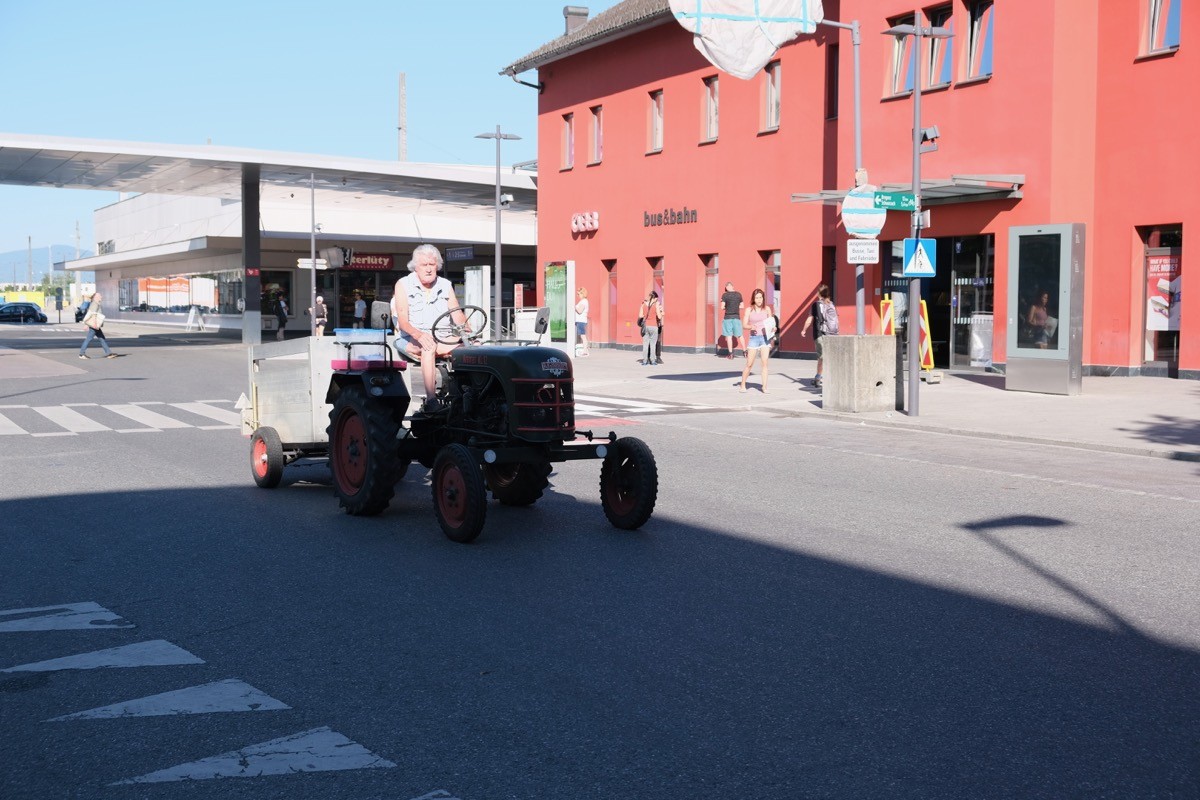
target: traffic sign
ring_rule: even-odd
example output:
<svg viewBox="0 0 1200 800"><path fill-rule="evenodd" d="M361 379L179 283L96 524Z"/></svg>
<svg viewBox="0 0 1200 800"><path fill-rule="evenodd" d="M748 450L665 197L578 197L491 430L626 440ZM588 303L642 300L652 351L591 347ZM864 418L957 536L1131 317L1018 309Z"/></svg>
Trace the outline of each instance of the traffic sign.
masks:
<svg viewBox="0 0 1200 800"><path fill-rule="evenodd" d="M879 241L875 239L852 239L847 241L847 263L852 264L879 264Z"/></svg>
<svg viewBox="0 0 1200 800"><path fill-rule="evenodd" d="M844 227L849 234L857 238L873 239L881 232L886 221L886 210L876 208L874 201L875 187L869 184L864 184L848 191L842 203L841 216Z"/></svg>
<svg viewBox="0 0 1200 800"><path fill-rule="evenodd" d="M936 239L925 239L905 238L904 243L904 256L903 277L933 277L936 273Z"/></svg>
<svg viewBox="0 0 1200 800"><path fill-rule="evenodd" d="M316 259L297 259L297 267L300 269L307 269L326 270L328 267L328 260L321 258Z"/></svg>
<svg viewBox="0 0 1200 800"><path fill-rule="evenodd" d="M910 193L896 192L876 192L874 196L874 204L876 208L891 210L896 210L911 211L916 209L916 200L914 195Z"/></svg>

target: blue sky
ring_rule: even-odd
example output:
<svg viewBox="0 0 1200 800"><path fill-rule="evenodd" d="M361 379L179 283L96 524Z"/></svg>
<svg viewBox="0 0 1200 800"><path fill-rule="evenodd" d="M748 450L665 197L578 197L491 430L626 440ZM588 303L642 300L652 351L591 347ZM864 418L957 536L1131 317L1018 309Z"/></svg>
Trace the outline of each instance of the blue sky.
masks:
<svg viewBox="0 0 1200 800"><path fill-rule="evenodd" d="M494 164L494 142L472 138L499 125L524 139L504 144L504 163L536 158L536 92L497 74L502 68L564 32L563 0L458 0L345 0L341 2L193 0L147 2L143 0L0 0L5 36L0 52L0 71L5 87L0 132L177 144L205 144L380 159L397 158L398 74L406 72L409 161ZM77 219L84 248L92 246L92 211L117 199L113 193L0 186L0 252L25 249L30 235L35 249L51 244L73 244ZM616 1L588 3L593 16ZM520 76L532 82L536 72Z"/></svg>

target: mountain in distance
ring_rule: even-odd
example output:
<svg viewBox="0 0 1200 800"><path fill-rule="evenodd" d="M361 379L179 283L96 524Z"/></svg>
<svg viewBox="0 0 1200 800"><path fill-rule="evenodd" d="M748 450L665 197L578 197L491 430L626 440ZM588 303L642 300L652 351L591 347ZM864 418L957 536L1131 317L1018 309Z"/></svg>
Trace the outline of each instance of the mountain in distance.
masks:
<svg viewBox="0 0 1200 800"><path fill-rule="evenodd" d="M76 249L74 245L57 244L33 248L31 258L29 249L15 250L0 254L0 285L29 283L30 264L32 263L32 281L34 285L40 284L42 277L51 271L52 264L76 259ZM94 272L79 273L79 279L83 282L93 282ZM92 250L80 249L80 258L93 255ZM69 276L74 280L75 273L61 272L55 274L59 276Z"/></svg>

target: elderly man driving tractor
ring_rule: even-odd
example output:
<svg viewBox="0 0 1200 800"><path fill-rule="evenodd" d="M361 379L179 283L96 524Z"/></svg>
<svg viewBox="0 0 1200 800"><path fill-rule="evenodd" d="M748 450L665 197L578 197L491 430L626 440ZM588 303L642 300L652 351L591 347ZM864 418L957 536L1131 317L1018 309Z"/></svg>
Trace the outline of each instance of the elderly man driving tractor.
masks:
<svg viewBox="0 0 1200 800"><path fill-rule="evenodd" d="M426 399L425 403L426 411L435 409L436 371L435 358L448 354L462 343L445 344L445 334L435 340L432 329L435 320L448 311L459 311L450 317L463 333L472 333L469 324L461 311L451 283L447 279L437 276L443 260L439 250L431 244L423 244L416 248L408 265L410 273L397 281L391 307L397 335L403 339L407 353L420 361Z"/></svg>

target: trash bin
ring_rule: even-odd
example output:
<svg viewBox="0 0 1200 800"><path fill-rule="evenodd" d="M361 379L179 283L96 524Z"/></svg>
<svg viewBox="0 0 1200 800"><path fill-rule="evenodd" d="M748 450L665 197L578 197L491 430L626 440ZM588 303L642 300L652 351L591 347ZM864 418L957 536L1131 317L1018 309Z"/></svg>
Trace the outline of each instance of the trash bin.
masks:
<svg viewBox="0 0 1200 800"><path fill-rule="evenodd" d="M993 339L993 315L989 313L973 313L969 320L969 348L970 366L975 367L992 367Z"/></svg>

